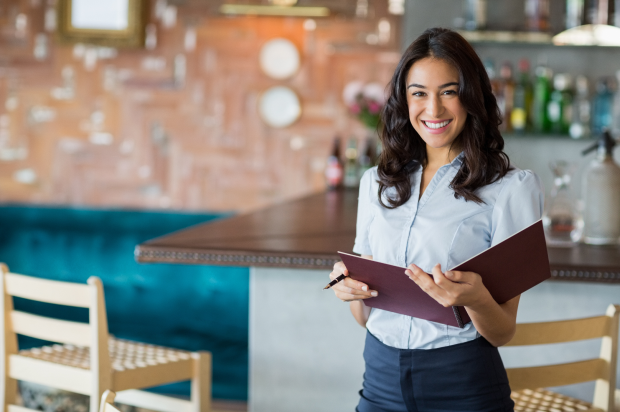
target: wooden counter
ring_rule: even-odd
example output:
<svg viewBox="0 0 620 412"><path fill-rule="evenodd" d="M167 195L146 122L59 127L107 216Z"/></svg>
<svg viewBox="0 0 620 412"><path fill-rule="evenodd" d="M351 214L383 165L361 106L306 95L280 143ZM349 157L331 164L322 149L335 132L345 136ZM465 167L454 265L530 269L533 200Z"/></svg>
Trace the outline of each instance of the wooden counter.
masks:
<svg viewBox="0 0 620 412"><path fill-rule="evenodd" d="M265 209L193 227L148 241L136 247L135 255L139 262L164 262L171 263L319 269L331 269L334 263L339 260L336 251L351 252L354 241L357 210L357 190L330 191L275 205ZM620 283L620 247L597 247L579 244L571 248L548 248L552 279Z"/></svg>

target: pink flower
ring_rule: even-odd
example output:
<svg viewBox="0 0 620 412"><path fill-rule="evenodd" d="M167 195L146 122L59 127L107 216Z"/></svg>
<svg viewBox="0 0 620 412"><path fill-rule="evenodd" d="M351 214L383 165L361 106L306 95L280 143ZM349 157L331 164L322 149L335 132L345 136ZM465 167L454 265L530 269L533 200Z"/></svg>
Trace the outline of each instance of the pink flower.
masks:
<svg viewBox="0 0 620 412"><path fill-rule="evenodd" d="M371 101L369 102L368 103L368 109L371 114L376 114L380 112L381 107L377 102Z"/></svg>
<svg viewBox="0 0 620 412"><path fill-rule="evenodd" d="M354 114L359 114L361 110L360 106L358 104L354 104L350 106L349 105L349 110Z"/></svg>

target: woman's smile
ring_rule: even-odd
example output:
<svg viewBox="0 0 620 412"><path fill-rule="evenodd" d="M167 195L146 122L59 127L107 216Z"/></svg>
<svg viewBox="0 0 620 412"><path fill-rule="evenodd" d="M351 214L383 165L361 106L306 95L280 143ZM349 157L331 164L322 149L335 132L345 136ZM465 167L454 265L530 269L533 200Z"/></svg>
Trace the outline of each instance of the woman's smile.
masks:
<svg viewBox="0 0 620 412"><path fill-rule="evenodd" d="M447 130L447 126L453 121L450 119L448 120L422 120L423 125L427 128L429 133L435 134L439 134L442 133Z"/></svg>

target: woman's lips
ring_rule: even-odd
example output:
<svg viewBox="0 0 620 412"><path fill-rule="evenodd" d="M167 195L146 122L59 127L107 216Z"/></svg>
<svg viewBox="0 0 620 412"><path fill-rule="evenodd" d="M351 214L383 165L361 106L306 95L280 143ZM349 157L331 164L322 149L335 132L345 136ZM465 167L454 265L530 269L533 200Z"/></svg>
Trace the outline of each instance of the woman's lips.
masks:
<svg viewBox="0 0 620 412"><path fill-rule="evenodd" d="M424 127L429 133L434 134L439 134L444 132L448 127L451 124L452 120L429 121L423 121L425 120L421 121ZM446 122L448 123L444 126L439 128L433 128L428 126L427 123L435 125L438 124L444 123Z"/></svg>

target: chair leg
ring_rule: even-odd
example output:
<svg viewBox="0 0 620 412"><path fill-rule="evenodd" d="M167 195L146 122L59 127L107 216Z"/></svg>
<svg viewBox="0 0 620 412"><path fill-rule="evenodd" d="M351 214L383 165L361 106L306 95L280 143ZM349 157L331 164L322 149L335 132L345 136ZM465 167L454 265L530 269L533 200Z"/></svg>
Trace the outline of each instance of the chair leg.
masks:
<svg viewBox="0 0 620 412"><path fill-rule="evenodd" d="M100 405L103 393L99 393L95 391L91 393L90 400L90 412L99 412Z"/></svg>
<svg viewBox="0 0 620 412"><path fill-rule="evenodd" d="M5 375L4 378L4 384L0 390L2 391L2 402L3 407L2 411L4 412L8 410L8 405L16 405L18 387L17 386L17 381Z"/></svg>
<svg viewBox="0 0 620 412"><path fill-rule="evenodd" d="M191 394L192 412L211 412L211 384L212 370L212 357L210 352L198 352L192 354L194 365L194 373L191 382Z"/></svg>

